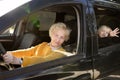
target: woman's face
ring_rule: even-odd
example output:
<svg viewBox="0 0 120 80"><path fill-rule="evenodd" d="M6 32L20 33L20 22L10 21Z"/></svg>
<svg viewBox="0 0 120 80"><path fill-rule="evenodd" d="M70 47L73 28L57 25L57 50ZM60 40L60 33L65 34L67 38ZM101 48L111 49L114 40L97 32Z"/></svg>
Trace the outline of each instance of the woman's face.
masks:
<svg viewBox="0 0 120 80"><path fill-rule="evenodd" d="M52 47L56 47L56 48L61 46L62 44L65 40L65 31L63 29L59 29L59 30L54 31L51 36L51 45Z"/></svg>
<svg viewBox="0 0 120 80"><path fill-rule="evenodd" d="M110 32L110 29L109 28L105 28L100 31L98 32L100 33L98 33L101 38L108 37Z"/></svg>

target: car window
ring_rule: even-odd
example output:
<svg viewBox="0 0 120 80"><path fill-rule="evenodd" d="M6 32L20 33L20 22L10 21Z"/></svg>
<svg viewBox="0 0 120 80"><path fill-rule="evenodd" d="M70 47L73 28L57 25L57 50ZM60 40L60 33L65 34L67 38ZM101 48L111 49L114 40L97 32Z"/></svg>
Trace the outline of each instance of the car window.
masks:
<svg viewBox="0 0 120 80"><path fill-rule="evenodd" d="M50 42L49 33L48 34L50 26L54 23L59 22L64 22L71 30L70 39L66 42L63 44L64 49L65 47L67 51L71 52L75 51L77 40L77 26L76 15L74 9L70 6L51 6L53 7L49 7L41 10L37 12L33 13L29 15L26 27L30 27L31 23L32 25L33 23L34 27L37 27L39 31L38 32L36 35L39 36L40 42L47 41L45 42ZM71 9L72 11L70 12L69 13L67 9ZM59 9L57 10L56 8L60 8L60 11ZM64 9L62 12L63 7Z"/></svg>
<svg viewBox="0 0 120 80"><path fill-rule="evenodd" d="M76 13L73 7L69 5L68 6L64 5L59 5L57 6L53 6L44 8L34 12L30 14L22 20L22 23L24 23L25 32L21 35L23 35L27 33L34 33L38 38L34 42L35 45L34 46L39 44L43 42L48 42L49 44L50 40L49 33L49 29L51 26L53 24L57 22L64 22L67 26L68 27L71 29L70 38L68 41L64 42L62 46L66 51L66 53L62 52L59 52L63 54L64 54L69 57L70 56L77 54L76 50L77 48L77 40L78 32L77 28L78 28L77 24L77 20ZM29 39L21 42L30 41L31 37L29 37ZM21 45L24 46L27 42L23 44ZM20 26L23 27L23 26L24 25ZM23 31L22 29L21 31Z"/></svg>
<svg viewBox="0 0 120 80"><path fill-rule="evenodd" d="M12 26L7 29L2 33L1 32L1 36L12 36L14 33L15 29L15 25Z"/></svg>
<svg viewBox="0 0 120 80"><path fill-rule="evenodd" d="M120 23L119 17L120 17L119 15L120 11L117 11L119 10L109 8L101 7L96 6L94 9L95 9L96 18L97 22L97 32L99 48L102 48L114 45L120 43L119 38L120 40L120 37L113 36L112 38L110 35L111 34L106 32L106 35L103 35L108 37L104 37L101 38L99 34L99 32L106 29L107 30L106 28L102 29L104 28L99 28L101 27L105 26L104 27L106 26L109 27L112 31L117 28L119 28L120 29L119 23ZM120 36L120 34L116 34L119 36ZM103 32L100 33L103 34ZM107 35L108 33L108 36Z"/></svg>

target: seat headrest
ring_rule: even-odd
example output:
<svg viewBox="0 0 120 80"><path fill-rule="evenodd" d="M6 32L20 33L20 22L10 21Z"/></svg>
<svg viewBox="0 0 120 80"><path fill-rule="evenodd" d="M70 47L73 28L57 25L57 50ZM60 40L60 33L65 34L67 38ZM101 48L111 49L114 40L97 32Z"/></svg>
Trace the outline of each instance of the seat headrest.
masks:
<svg viewBox="0 0 120 80"><path fill-rule="evenodd" d="M28 23L26 28L27 32L31 32L35 33L39 32L39 25L40 27L39 22L35 23L30 22Z"/></svg>

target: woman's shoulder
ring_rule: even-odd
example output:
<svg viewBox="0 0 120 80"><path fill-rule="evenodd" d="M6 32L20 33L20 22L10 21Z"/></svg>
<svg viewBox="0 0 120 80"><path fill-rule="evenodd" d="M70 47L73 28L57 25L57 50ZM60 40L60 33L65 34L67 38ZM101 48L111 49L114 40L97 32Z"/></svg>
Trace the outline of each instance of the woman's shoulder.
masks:
<svg viewBox="0 0 120 80"><path fill-rule="evenodd" d="M40 46L44 46L48 44L48 42L41 42L43 43L38 43L40 44L36 45L36 47Z"/></svg>
<svg viewBox="0 0 120 80"><path fill-rule="evenodd" d="M49 43L47 42L43 42L38 45L47 45Z"/></svg>

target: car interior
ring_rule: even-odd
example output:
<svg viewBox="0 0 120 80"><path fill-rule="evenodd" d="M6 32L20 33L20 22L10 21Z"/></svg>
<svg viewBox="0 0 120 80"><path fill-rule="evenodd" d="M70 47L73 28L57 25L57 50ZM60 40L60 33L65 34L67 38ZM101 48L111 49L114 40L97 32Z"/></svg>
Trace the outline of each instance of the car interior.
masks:
<svg viewBox="0 0 120 80"><path fill-rule="evenodd" d="M36 45L44 41L49 42L50 42L49 34L49 30L48 32L50 26L54 23L59 22L64 22L71 30L70 39L66 42L63 44L63 46L68 52L72 52L76 46L77 38L77 25L76 16L73 8L72 7L64 6L52 6L54 7L50 7L34 14L31 14L28 18L27 22L26 23L26 27L25 31L20 40L21 41L17 40L20 41L15 44L18 44L19 42L19 47L16 49L19 49L28 48L28 47ZM35 24L37 23L33 22L33 20L36 21L38 21L38 28ZM70 12L67 11L71 10L70 11ZM47 15L49 16L46 16Z"/></svg>

